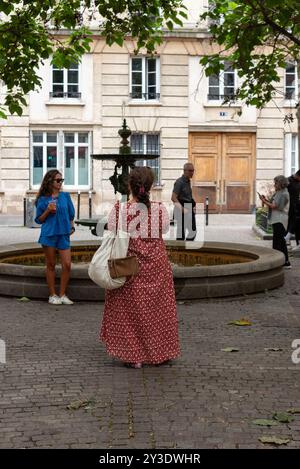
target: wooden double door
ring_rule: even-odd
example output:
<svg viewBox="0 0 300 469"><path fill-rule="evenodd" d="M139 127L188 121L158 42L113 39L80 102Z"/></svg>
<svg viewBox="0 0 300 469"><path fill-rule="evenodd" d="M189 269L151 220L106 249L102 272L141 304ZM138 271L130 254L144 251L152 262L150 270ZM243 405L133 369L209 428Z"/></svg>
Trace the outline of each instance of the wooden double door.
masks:
<svg viewBox="0 0 300 469"><path fill-rule="evenodd" d="M247 213L251 211L255 200L255 151L256 145L255 138L255 134L251 133L229 132L197 132L189 134L189 160L194 164L195 170L194 177L192 182L193 190L193 195L197 203L204 203L207 195L209 199L209 210L219 213Z"/></svg>

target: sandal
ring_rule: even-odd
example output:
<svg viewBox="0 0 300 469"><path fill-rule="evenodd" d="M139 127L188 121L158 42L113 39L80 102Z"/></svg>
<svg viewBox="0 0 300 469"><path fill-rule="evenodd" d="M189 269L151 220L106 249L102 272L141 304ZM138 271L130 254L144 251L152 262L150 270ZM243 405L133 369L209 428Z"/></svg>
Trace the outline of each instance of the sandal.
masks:
<svg viewBox="0 0 300 469"><path fill-rule="evenodd" d="M139 362L137 363L124 363L124 367L125 366L129 368L141 369L143 365L141 365L143 364Z"/></svg>

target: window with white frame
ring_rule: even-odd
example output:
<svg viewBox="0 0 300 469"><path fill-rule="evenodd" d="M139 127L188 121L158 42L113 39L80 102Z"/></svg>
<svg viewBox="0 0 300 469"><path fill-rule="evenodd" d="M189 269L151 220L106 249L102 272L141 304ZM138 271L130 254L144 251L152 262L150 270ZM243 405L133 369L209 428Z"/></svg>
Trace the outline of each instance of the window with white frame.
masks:
<svg viewBox="0 0 300 469"><path fill-rule="evenodd" d="M65 180L64 185L69 188L90 188L90 160L91 136L89 132L49 131L32 131L31 136L31 151L32 155L31 172L31 178L32 186L39 186L45 173L51 169L57 168L62 174Z"/></svg>
<svg viewBox="0 0 300 469"><path fill-rule="evenodd" d="M79 91L79 65L75 63L72 63L69 68L58 68L53 65L52 68L52 90L50 93L50 98L80 98L81 94Z"/></svg>
<svg viewBox="0 0 300 469"><path fill-rule="evenodd" d="M296 88L297 78L297 69L295 64L291 63L287 63L285 69L285 99L296 99L297 92Z"/></svg>
<svg viewBox="0 0 300 469"><path fill-rule="evenodd" d="M131 57L131 91L130 95L133 100L143 100L145 101L158 100L160 96L159 75L159 58L147 57Z"/></svg>
<svg viewBox="0 0 300 469"><path fill-rule="evenodd" d="M220 75L215 75L209 76L208 81L208 100L222 100L229 97L234 97L235 93L236 83L236 74L234 69L229 62L224 62L224 69L218 74Z"/></svg>
<svg viewBox="0 0 300 469"><path fill-rule="evenodd" d="M155 177L154 185L159 186L160 184L160 137L158 133L133 133L131 136L130 146L131 144L131 150L133 154L139 154L158 155L158 158L154 159L136 160L136 166L146 166L150 167L154 171Z"/></svg>
<svg viewBox="0 0 300 469"><path fill-rule="evenodd" d="M74 186L87 186L89 182L89 136L87 132L64 132L64 171L65 185Z"/></svg>
<svg viewBox="0 0 300 469"><path fill-rule="evenodd" d="M290 176L290 175L295 173L299 169L298 158L298 137L296 134L288 133L286 134L285 135L285 176Z"/></svg>
<svg viewBox="0 0 300 469"><path fill-rule="evenodd" d="M58 145L58 132L38 132L32 132L32 185L39 185L42 180L44 175L48 170L53 169L58 167Z"/></svg>

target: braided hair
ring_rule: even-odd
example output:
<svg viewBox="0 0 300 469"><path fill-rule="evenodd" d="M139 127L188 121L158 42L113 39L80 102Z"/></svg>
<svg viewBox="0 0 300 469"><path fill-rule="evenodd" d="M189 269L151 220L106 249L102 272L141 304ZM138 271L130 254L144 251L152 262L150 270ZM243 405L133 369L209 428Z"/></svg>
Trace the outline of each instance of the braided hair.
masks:
<svg viewBox="0 0 300 469"><path fill-rule="evenodd" d="M152 185L154 181L154 174L150 167L136 167L130 172L129 179L129 184L132 195L136 198L139 203L145 204L149 210L150 207L150 192Z"/></svg>

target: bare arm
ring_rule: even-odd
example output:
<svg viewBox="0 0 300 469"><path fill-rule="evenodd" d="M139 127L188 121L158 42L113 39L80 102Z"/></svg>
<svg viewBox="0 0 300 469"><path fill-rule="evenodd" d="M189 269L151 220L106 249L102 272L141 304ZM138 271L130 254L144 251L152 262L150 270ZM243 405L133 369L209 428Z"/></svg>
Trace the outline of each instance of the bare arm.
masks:
<svg viewBox="0 0 300 469"><path fill-rule="evenodd" d="M261 202L262 200L262 205L265 205L272 209L278 209L277 205L274 203L269 202L265 197L266 196L260 196Z"/></svg>
<svg viewBox="0 0 300 469"><path fill-rule="evenodd" d="M50 202L48 205L47 209L42 213L38 219L42 224L46 219L50 213L56 213L56 205Z"/></svg>
<svg viewBox="0 0 300 469"><path fill-rule="evenodd" d="M43 213L38 219L41 223L43 223L51 212L48 207L47 208Z"/></svg>

